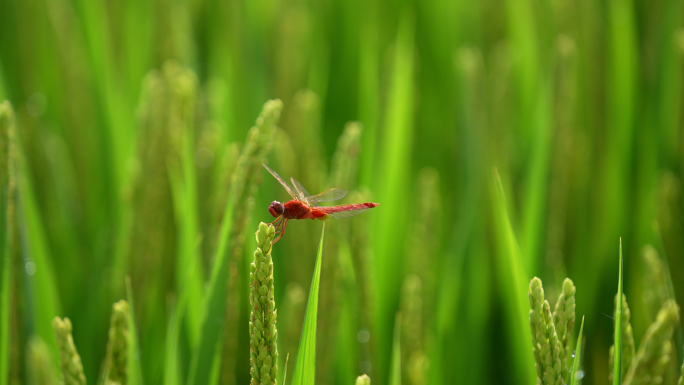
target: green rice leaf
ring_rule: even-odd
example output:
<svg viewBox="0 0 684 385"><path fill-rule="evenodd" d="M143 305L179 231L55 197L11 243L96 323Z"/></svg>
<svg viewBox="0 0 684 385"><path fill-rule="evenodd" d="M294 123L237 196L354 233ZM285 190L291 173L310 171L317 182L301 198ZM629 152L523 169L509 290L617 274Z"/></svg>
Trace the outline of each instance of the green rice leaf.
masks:
<svg viewBox="0 0 684 385"><path fill-rule="evenodd" d="M496 167L493 171L493 189L492 193L494 212L494 223L498 248L496 264L497 268L496 273L498 279L501 284L497 285L501 290L500 296L503 300L504 306L503 312L505 319L505 324L509 325L508 334L509 356L513 358L512 366L514 371L512 382L519 383L531 384L536 382L536 371L533 357L529 352L529 342L532 338L531 331L528 326L529 314L525 267L517 239L513 231L507 208L505 195L499 174Z"/></svg>
<svg viewBox="0 0 684 385"><path fill-rule="evenodd" d="M384 117L384 126L382 136L383 152L380 158L379 169L383 170L380 176L376 174L371 187L379 202L385 207L400 207L405 203L407 190L410 182L411 150L414 141L415 95L418 88L415 83L415 23L413 13L407 10L401 15L397 32L389 90ZM401 210L380 210L373 215L374 239L372 243L373 247L374 290L376 294L375 321L377 325L390 325L394 316L396 303L401 284L400 275L396 273L395 267L403 263L402 258L405 254L401 249L403 242L397 242L396 236L405 232L408 224ZM392 332L389 327L377 328L374 334L378 346L387 347L391 346ZM376 365L384 372L389 366L388 353L376 355Z"/></svg>
<svg viewBox="0 0 684 385"><path fill-rule="evenodd" d="M578 385L581 381L583 374L579 370L581 362L581 356L582 342L583 332L584 316L583 316L581 325L576 345L575 352L575 356L573 361L573 365L569 381L571 385Z"/></svg>
<svg viewBox="0 0 684 385"><path fill-rule="evenodd" d="M390 378L389 385L400 385L401 383L401 338L401 327L402 321L401 313L397 313L395 320L393 343L391 365Z"/></svg>
<svg viewBox="0 0 684 385"><path fill-rule="evenodd" d="M616 300L614 344L615 348L614 350L613 373L613 385L620 385L622 382L622 372L621 368L622 360L622 308L623 302L620 300ZM619 269L619 276L618 283L617 298L622 298L623 290L623 268L622 245L620 238Z"/></svg>
<svg viewBox="0 0 684 385"><path fill-rule="evenodd" d="M170 307L166 338L166 348L164 366L164 385L181 385L179 366L178 348L179 330L179 318L177 315L180 311L175 303L171 303Z"/></svg>
<svg viewBox="0 0 684 385"><path fill-rule="evenodd" d="M285 362L283 371L284 371L282 382L283 385L287 384L286 383L287 375L287 369L289 358L289 353L287 353Z"/></svg>
<svg viewBox="0 0 684 385"><path fill-rule="evenodd" d="M135 320L133 296L130 277L126 276L126 286L127 300L129 308L128 315L128 328L129 332L128 351L128 370L127 385L142 385L143 381L142 372L140 364L141 358L139 348L139 342Z"/></svg>
<svg viewBox="0 0 684 385"><path fill-rule="evenodd" d="M8 380L9 370L9 325L10 303L10 287L9 283L10 277L9 273L10 269L9 250L7 244L0 245L0 264L4 265L1 275L0 282L0 303L3 303L0 307L0 385L6 385ZM4 213L4 207L0 207L0 215ZM5 218L3 214L0 218Z"/></svg>
<svg viewBox="0 0 684 385"><path fill-rule="evenodd" d="M176 272L176 278L178 294L183 305L188 307L188 311L183 313L186 317L190 346L194 348L198 345L200 331L201 301L188 301L187 298L201 298L204 280L199 251L197 246L199 234L198 205L194 158L194 139L192 131L187 129L183 133L182 146L181 165L177 168L170 167L169 170L174 206L178 220L178 248Z"/></svg>
<svg viewBox="0 0 684 385"><path fill-rule="evenodd" d="M38 199L29 170L29 164L22 149L22 145L18 135L14 135L13 147L16 164L16 217L21 245L22 262L27 267L28 279L28 285L33 289L27 294L29 306L33 314L34 332L47 343L53 356L54 372L57 372L59 352L52 325L52 320L55 315L61 313L61 304L53 260L48 241L48 236L38 202ZM33 267L31 273L28 272L29 265Z"/></svg>
<svg viewBox="0 0 684 385"><path fill-rule="evenodd" d="M10 126L14 117L9 102L2 102L0 106L0 305L0 340L0 385L6 385L8 381L10 360L9 353L9 341L10 293L10 265L9 228L10 220L8 213L10 194L10 183L9 176L11 164L10 153Z"/></svg>
<svg viewBox="0 0 684 385"><path fill-rule="evenodd" d="M316 362L316 332L319 290L321 271L321 267L323 244L325 228L325 222L321 234L315 269L311 286L306 310L304 323L300 340L293 376L292 385L314 384L315 380Z"/></svg>

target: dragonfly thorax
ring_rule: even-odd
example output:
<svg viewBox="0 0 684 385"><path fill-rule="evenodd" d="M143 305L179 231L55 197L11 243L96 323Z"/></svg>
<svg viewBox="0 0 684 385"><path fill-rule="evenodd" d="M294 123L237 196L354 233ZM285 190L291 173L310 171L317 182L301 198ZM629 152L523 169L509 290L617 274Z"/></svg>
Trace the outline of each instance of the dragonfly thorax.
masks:
<svg viewBox="0 0 684 385"><path fill-rule="evenodd" d="M282 203L277 201L273 201L270 205L268 209L270 213L273 217L278 217L284 214L284 206Z"/></svg>

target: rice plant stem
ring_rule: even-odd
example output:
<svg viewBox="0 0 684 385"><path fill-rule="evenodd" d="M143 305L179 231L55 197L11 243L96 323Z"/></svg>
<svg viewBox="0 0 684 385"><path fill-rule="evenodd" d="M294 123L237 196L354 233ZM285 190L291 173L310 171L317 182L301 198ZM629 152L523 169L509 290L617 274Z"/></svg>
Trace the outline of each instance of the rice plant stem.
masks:
<svg viewBox="0 0 684 385"><path fill-rule="evenodd" d="M613 385L620 385L622 382L622 369L621 371L622 356L622 301L618 300L616 304L616 316L615 323L614 344L615 348L613 366ZM622 245L620 238L619 274L617 295L620 299L622 298L623 286L623 268Z"/></svg>

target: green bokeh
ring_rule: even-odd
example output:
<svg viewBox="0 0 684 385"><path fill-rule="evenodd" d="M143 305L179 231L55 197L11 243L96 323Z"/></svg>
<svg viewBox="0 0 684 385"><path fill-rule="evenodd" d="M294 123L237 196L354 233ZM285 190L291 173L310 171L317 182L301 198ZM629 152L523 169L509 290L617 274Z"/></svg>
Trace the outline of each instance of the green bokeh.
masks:
<svg viewBox="0 0 684 385"><path fill-rule="evenodd" d="M617 285L619 237L624 251L624 288L630 304L636 342L656 315L641 249L649 243L668 262L676 299L684 298L683 102L684 4L681 0L646 2L626 0L389 1L299 0L220 1L216 0L0 0L0 100L10 100L16 116L17 217L21 250L10 252L11 300L0 305L10 309L10 379L25 383L28 343L34 334L44 339L56 359L49 323L53 316L69 317L88 380L93 384L104 363L111 305L126 296L124 276L130 275L140 349L140 368L145 383L185 383L197 340L203 292L199 286L210 279L228 194L250 131L266 100L280 98L284 105L278 129L263 148L268 164L286 178L294 175L313 194L335 186L352 191L344 202L371 201L381 205L362 216L328 222L322 264L317 343L317 383L348 384L365 372L378 384L390 381L396 318L401 320L402 383L521 383L533 372L531 346L517 299L534 275L542 278L548 299L556 299L565 276L576 284L577 322L584 316L584 384L607 383L614 322L610 318ZM249 382L248 278L257 223L273 221L266 208L272 200L288 200L286 192L263 170L251 166L228 230L225 313L218 342L220 369L213 374L221 384ZM321 229L320 222L290 221L286 235L273 250L281 374L288 352L292 371ZM182 260L197 257L202 262L182 296ZM677 368L682 363L681 327L676 338ZM168 351L176 352L177 371L168 362Z"/></svg>

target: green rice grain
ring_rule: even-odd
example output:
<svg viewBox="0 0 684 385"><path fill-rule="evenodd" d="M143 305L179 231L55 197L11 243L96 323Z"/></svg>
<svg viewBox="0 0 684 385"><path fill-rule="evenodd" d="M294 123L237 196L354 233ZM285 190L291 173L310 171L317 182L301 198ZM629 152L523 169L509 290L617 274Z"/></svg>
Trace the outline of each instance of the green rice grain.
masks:
<svg viewBox="0 0 684 385"><path fill-rule="evenodd" d="M271 255L272 244L275 234L275 228L262 222L256 234L257 248L254 254L254 260L250 267L250 304L252 308L249 325L250 333L251 385L258 385L275 384L278 370L277 359L278 359L276 322L277 314L274 297L273 263Z"/></svg>
<svg viewBox="0 0 684 385"><path fill-rule="evenodd" d="M83 366L81 360L74 343L72 335L72 325L69 318L60 319L59 317L55 317L52 322L60 354L62 377L64 385L86 385L86 378L83 372Z"/></svg>

